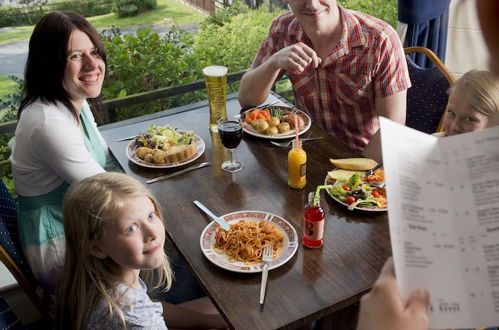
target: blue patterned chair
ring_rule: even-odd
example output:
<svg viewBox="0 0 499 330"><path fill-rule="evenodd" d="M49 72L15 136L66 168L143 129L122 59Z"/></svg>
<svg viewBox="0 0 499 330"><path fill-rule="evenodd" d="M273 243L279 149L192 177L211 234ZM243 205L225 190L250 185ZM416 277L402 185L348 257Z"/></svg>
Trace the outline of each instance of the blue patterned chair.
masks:
<svg viewBox="0 0 499 330"><path fill-rule="evenodd" d="M409 47L404 49L406 54L407 63L412 86L407 93L407 109L406 126L410 127L429 134L443 131L443 119L446 111L446 107L448 99L448 89L455 83L455 79L446 67L432 51L423 47ZM411 53L421 53L427 56L430 61L434 64L434 67L428 68L419 67L411 58Z"/></svg>
<svg viewBox="0 0 499 330"><path fill-rule="evenodd" d="M22 251L19 240L17 222L17 204L0 179L0 259L16 280L40 313L43 318L49 318L50 315L41 298L35 291L37 284Z"/></svg>
<svg viewBox="0 0 499 330"><path fill-rule="evenodd" d="M0 330L24 330L25 328L22 324L21 322L4 299L0 295Z"/></svg>

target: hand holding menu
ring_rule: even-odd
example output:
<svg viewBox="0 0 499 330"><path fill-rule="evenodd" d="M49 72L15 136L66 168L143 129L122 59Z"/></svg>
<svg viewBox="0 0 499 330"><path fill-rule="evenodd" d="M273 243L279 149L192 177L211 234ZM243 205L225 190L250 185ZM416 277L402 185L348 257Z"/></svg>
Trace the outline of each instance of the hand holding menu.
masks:
<svg viewBox="0 0 499 330"><path fill-rule="evenodd" d="M414 130L384 118L380 118L384 168L387 185L388 211L391 240L397 281L405 300L415 288L426 288L430 293L430 328L461 328L499 326L499 127L450 137L440 138Z"/></svg>

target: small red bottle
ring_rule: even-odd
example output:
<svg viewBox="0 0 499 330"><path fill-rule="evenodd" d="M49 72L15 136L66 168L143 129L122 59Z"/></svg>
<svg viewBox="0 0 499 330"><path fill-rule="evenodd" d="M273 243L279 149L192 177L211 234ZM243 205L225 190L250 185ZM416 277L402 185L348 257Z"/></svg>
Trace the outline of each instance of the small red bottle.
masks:
<svg viewBox="0 0 499 330"><path fill-rule="evenodd" d="M315 206L314 203L315 192L310 192L308 198L308 204L305 206L304 213L303 246L311 248L317 248L322 247L323 243L324 223L324 212L319 203L319 198Z"/></svg>

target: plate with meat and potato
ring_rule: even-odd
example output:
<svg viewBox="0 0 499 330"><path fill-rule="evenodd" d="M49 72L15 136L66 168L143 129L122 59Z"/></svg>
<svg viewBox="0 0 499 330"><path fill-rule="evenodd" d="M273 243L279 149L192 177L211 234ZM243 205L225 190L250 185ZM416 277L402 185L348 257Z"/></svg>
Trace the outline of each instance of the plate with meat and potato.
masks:
<svg viewBox="0 0 499 330"><path fill-rule="evenodd" d="M298 131L299 135L304 133L311 127L311 118L304 112L298 109L284 106L271 106L264 108L257 108L248 110L242 113L240 121L243 127L243 131L248 134L265 139L287 139L295 137L295 117L298 124Z"/></svg>

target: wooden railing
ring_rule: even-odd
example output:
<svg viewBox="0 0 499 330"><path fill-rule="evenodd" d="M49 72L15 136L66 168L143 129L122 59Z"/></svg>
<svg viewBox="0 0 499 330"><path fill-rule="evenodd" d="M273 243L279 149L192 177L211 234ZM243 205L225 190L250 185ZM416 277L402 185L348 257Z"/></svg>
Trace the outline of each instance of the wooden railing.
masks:
<svg viewBox="0 0 499 330"><path fill-rule="evenodd" d="M110 122L116 122L116 114L117 110L123 107L140 104L168 97L195 91L205 89L205 84L204 80L198 80L193 82L181 85L163 88L141 93L129 95L124 97L108 100L103 102L106 111ZM14 133L17 124L17 120L13 120L8 122L0 123L0 134L10 134ZM238 82L246 71L245 70L227 75L227 83Z"/></svg>
<svg viewBox="0 0 499 330"><path fill-rule="evenodd" d="M146 103L168 97L205 89L205 84L204 80L198 80L190 83L158 89L146 92L134 94L119 98L108 100L103 102L105 110L108 119L111 123L116 121L116 116L117 110L124 107ZM0 123L0 135L9 134L14 134L17 123L17 119L2 123ZM227 75L227 84L239 81L246 71L245 70ZM287 97L293 93L292 90L279 94L284 97ZM283 77L281 80L287 79L287 77ZM275 92L275 84L273 89Z"/></svg>
<svg viewBox="0 0 499 330"><path fill-rule="evenodd" d="M110 100L104 102L105 107L111 122L116 121L116 110L123 107L140 104L172 96L205 89L205 84L204 80L198 80L193 82L181 85L157 89L152 91L145 92L131 95L120 98ZM227 83L238 82L246 71L246 70L227 75Z"/></svg>

